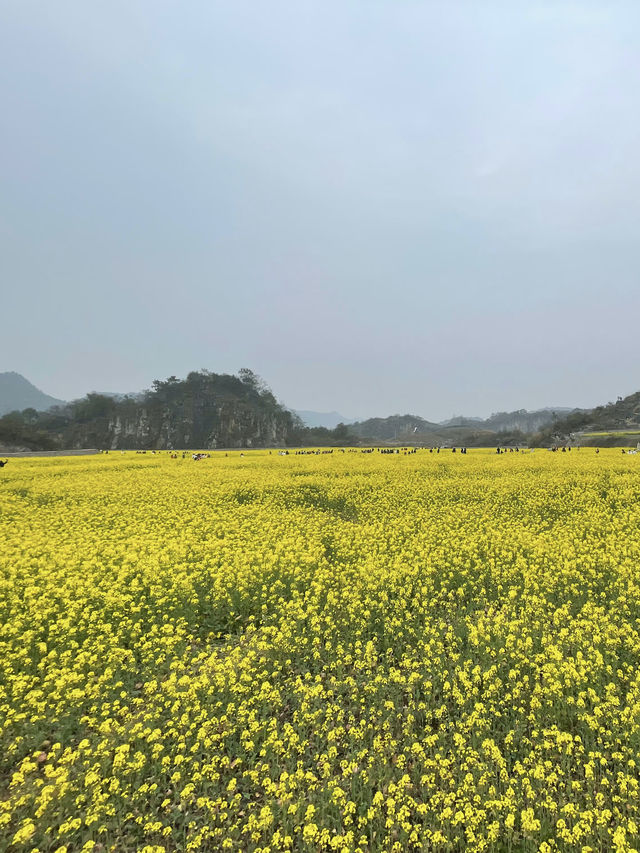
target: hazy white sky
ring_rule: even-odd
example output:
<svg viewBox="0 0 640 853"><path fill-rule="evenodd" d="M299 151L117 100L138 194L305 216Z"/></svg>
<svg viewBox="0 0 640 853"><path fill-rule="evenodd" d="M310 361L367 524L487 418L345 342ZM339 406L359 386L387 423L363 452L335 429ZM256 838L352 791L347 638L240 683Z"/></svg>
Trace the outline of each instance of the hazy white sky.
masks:
<svg viewBox="0 0 640 853"><path fill-rule="evenodd" d="M548 405L596 405L640 388L640 6L639 2L437 2L405 0L253 2L119 2L0 2L0 240L1 303L0 370L17 370L49 394L68 399L92 389L130 391L150 386L151 380L204 367L222 373L248 366L263 376L288 406L361 416L410 412L433 418Z"/></svg>

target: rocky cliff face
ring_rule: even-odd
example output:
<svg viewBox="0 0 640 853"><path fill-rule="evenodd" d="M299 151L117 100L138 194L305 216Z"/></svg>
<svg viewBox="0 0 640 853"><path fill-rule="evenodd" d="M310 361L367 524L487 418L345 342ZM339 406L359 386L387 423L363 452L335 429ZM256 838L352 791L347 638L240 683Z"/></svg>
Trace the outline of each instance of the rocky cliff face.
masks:
<svg viewBox="0 0 640 853"><path fill-rule="evenodd" d="M154 383L154 388L139 399L130 398L116 399L94 393L70 405L55 429L60 446L75 448L91 446L106 449L170 449L193 448L207 449L270 446L284 446L293 434L295 422L293 414L277 403L271 392L248 370L243 378L204 372L190 373L186 380L171 379Z"/></svg>
<svg viewBox="0 0 640 853"><path fill-rule="evenodd" d="M136 413L118 413L108 422L106 440L110 449L167 449L188 448L211 449L226 447L232 448L268 446L285 446L290 430L289 419L273 413L253 411L245 407L224 403L218 406L213 403L204 412L183 414L167 409L158 413L143 407Z"/></svg>

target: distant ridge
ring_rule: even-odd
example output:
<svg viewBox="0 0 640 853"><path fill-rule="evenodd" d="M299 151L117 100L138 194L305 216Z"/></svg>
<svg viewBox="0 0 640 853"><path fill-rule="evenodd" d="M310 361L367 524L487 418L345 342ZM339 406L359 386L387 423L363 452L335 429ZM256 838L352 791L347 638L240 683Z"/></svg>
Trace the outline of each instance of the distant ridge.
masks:
<svg viewBox="0 0 640 853"><path fill-rule="evenodd" d="M0 373L0 416L16 410L21 411L25 409L32 408L38 411L45 411L55 405L64 405L64 401L55 398L41 391L18 372L9 371Z"/></svg>
<svg viewBox="0 0 640 853"><path fill-rule="evenodd" d="M534 411L521 410L495 413L486 419L474 417L456 416L439 423L430 422L416 415L394 415L384 418L371 418L365 421L350 424L350 430L363 439L408 441L426 437L434 441L447 441L460 442L473 433L489 435L511 434L530 435L554 423L560 415L579 412L581 410L560 407L555 409L547 408Z"/></svg>

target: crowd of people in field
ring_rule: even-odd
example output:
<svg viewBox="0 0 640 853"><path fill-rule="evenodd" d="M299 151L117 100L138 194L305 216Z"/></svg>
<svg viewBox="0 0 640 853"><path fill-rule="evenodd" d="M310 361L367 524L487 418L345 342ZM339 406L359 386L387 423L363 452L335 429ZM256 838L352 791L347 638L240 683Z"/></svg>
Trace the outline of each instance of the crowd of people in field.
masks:
<svg viewBox="0 0 640 853"><path fill-rule="evenodd" d="M321 449L299 449L294 451L294 455L318 455L333 454L335 448L323 448ZM285 451L281 451L278 455L289 455L289 451L287 450ZM337 451L343 453L346 451L341 448Z"/></svg>
<svg viewBox="0 0 640 853"><path fill-rule="evenodd" d="M309 448L292 450L284 449L278 450L278 456L301 455L324 455L338 453L382 454L409 455L415 454L420 450L438 454L442 451L449 451L454 454L458 452L463 455L467 454L468 450L466 446L458 447L450 447L437 446L428 448L402 447L331 448ZM164 451L169 454L171 459L184 459L190 456L193 461L200 461L211 458L211 454L203 452L191 452L185 450L181 451ZM525 448L517 446L497 446L496 455L525 452ZM580 451L580 446L563 445L547 447L548 452L560 452L565 453L573 450ZM621 448L622 455L638 455L640 451L640 442L636 448ZM161 455L163 451L149 450L136 450L135 454L146 454ZM0 470L8 464L9 458L0 459ZM595 448L595 453L600 454L600 448ZM110 453L107 449L100 453ZM529 452L533 453L534 449L530 447ZM243 450L239 455L244 458ZM225 458L230 454L225 452ZM119 451L124 455L125 451ZM269 450L270 456L273 451Z"/></svg>

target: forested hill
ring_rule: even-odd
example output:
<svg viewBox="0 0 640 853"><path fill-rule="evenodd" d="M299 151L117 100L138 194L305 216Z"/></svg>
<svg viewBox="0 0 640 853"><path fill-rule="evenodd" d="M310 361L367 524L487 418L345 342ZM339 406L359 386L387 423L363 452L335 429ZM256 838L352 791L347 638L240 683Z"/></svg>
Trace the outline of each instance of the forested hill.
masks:
<svg viewBox="0 0 640 853"><path fill-rule="evenodd" d="M36 447L123 449L157 449L280 446L295 441L301 428L299 419L278 402L269 388L250 370L242 369L237 376L203 371L189 373L185 380L171 377L153 382L153 388L136 398L126 396L121 398L93 393L77 401L40 413L32 409L0 418L0 444Z"/></svg>
<svg viewBox="0 0 640 853"><path fill-rule="evenodd" d="M349 431L361 438L377 441L402 440L410 442L417 435L431 434L439 429L439 425L428 421L416 415L407 414L403 415L394 415L384 418L370 418L364 421L356 422L349 425Z"/></svg>
<svg viewBox="0 0 640 853"><path fill-rule="evenodd" d="M565 438L579 433L582 443L588 441L589 433L640 431L640 390L624 398L619 397L616 402L610 402L590 410L577 411L557 420L536 436L536 443L543 445L548 443L557 438ZM595 443L603 443L600 435Z"/></svg>

